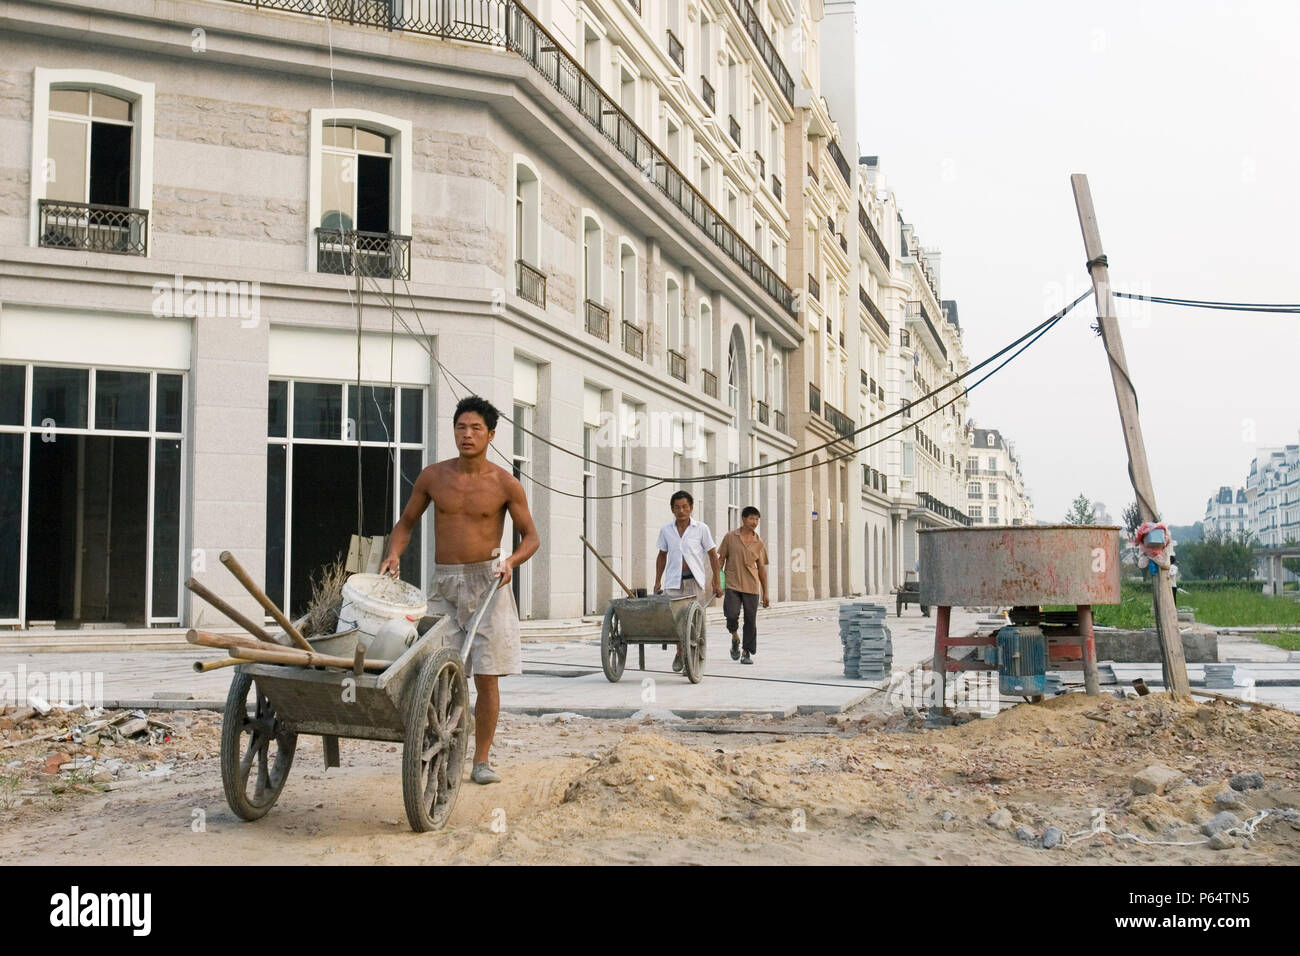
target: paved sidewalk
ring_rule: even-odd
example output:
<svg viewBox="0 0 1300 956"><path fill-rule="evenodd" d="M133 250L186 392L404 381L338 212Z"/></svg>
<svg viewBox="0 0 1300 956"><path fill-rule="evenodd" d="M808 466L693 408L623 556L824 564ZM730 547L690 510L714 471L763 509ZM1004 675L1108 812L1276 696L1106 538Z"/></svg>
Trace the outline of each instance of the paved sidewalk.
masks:
<svg viewBox="0 0 1300 956"><path fill-rule="evenodd" d="M646 648L647 672L636 670L636 648L630 650L627 668L619 684L608 683L600 669L598 640L524 642L524 675L502 679L503 710L520 713L572 712L594 717L625 717L644 710L669 710L687 719L750 714L838 713L880 690L882 683L843 678L836 601L800 606L787 604L776 613L759 612L758 654L752 667L730 660L728 636L719 615L710 614L705 678L696 686L670 669L673 652L652 644ZM186 648L151 650L96 649L89 651L24 653L0 649L0 674L24 668L28 674L78 671L101 675L104 702L138 706L165 698L210 702L224 701L231 674L230 668L199 675L192 670L192 661L219 657L219 652ZM932 655L934 617L923 618L915 606L894 618L890 603L895 670L906 670ZM971 633L980 614L956 608L953 614L954 633Z"/></svg>

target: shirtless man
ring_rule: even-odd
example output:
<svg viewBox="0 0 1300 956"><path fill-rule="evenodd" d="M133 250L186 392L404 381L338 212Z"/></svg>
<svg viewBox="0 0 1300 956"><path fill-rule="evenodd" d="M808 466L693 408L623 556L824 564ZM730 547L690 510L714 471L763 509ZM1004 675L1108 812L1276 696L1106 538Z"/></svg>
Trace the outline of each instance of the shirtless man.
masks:
<svg viewBox="0 0 1300 956"><path fill-rule="evenodd" d="M450 615L461 630L451 640L462 646L466 628L490 582L499 575L498 587L506 587L514 569L531 558L541 543L521 483L505 470L485 459L500 413L484 398L472 395L458 402L453 420L459 456L427 466L417 478L408 503L390 535L390 546L379 572L398 574L400 556L408 545L411 532L431 502L434 507L435 568L430 587L429 614ZM479 785L501 781L488 762L499 713L498 676L521 673L519 621L511 590L498 596L471 645L470 666L477 692L475 716L475 753L471 780ZM493 560L501 540L507 511L522 539L517 549L498 563Z"/></svg>

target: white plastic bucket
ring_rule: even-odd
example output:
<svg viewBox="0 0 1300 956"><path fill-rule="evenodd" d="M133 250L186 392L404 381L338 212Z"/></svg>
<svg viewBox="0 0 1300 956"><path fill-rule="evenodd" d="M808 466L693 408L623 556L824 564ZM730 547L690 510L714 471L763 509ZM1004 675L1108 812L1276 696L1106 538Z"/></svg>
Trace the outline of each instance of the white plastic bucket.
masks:
<svg viewBox="0 0 1300 956"><path fill-rule="evenodd" d="M427 603L421 591L408 583L386 575L370 574L353 574L344 584L342 590L342 602L339 614L339 630L355 626L362 635L377 636L384 625L391 621L407 621L413 626L426 614Z"/></svg>

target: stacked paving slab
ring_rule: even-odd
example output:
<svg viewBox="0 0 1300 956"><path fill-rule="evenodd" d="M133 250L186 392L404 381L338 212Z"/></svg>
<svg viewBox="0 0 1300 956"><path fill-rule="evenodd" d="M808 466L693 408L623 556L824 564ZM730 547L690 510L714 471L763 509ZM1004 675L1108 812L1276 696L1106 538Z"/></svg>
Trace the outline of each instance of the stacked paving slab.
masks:
<svg viewBox="0 0 1300 956"><path fill-rule="evenodd" d="M841 642L844 648L844 676L855 679L886 680L892 671L892 635L885 623L887 611L883 605L863 603L842 604L839 609L839 626Z"/></svg>
<svg viewBox="0 0 1300 956"><path fill-rule="evenodd" d="M1208 663L1204 665L1205 679L1205 688L1210 689L1233 689L1235 682L1235 664L1214 664Z"/></svg>

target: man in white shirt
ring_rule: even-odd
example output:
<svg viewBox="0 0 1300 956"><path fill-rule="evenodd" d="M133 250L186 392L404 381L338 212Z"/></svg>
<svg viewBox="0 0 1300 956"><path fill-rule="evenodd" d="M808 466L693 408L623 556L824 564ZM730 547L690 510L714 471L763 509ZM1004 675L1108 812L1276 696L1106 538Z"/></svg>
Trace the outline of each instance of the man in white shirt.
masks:
<svg viewBox="0 0 1300 956"><path fill-rule="evenodd" d="M679 490L669 499L674 520L661 528L657 543L658 551L654 589L656 594L663 593L672 598L695 598L702 607L708 607L714 598L722 596L719 571L719 560L715 543L706 523L692 519L693 497L688 491ZM682 648L680 644L672 666L675 673L683 671Z"/></svg>

